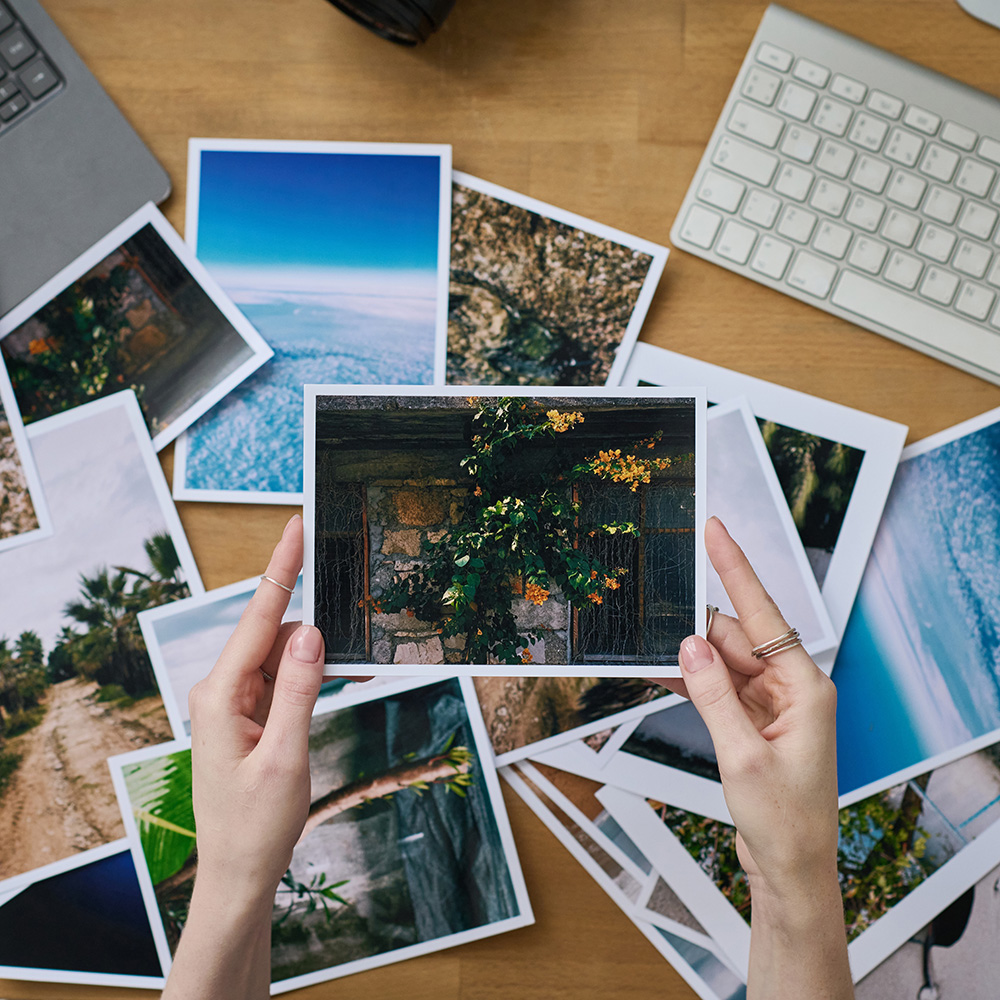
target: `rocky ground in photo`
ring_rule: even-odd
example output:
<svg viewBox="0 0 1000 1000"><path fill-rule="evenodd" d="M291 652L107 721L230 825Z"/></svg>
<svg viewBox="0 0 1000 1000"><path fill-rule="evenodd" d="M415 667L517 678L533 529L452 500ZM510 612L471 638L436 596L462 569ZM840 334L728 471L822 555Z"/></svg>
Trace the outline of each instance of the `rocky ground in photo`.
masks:
<svg viewBox="0 0 1000 1000"><path fill-rule="evenodd" d="M15 536L35 529L39 526L34 507L30 497L22 463L9 424L0 406L0 539Z"/></svg>

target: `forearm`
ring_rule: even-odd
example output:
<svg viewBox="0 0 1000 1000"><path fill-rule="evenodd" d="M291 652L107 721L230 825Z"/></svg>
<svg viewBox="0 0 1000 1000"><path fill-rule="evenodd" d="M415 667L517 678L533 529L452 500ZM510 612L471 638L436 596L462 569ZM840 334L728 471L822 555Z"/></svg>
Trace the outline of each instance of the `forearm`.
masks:
<svg viewBox="0 0 1000 1000"><path fill-rule="evenodd" d="M274 894L263 892L244 897L234 892L228 883L212 879L207 873L200 873L196 881L188 917L163 994L163 1000L261 1000L269 996L271 919Z"/></svg>
<svg viewBox="0 0 1000 1000"><path fill-rule="evenodd" d="M752 921L749 974L747 994L748 1000L840 1000L853 1000L854 991L848 962L842 900L835 867L803 886L803 891L790 903L775 896L762 886L752 887Z"/></svg>

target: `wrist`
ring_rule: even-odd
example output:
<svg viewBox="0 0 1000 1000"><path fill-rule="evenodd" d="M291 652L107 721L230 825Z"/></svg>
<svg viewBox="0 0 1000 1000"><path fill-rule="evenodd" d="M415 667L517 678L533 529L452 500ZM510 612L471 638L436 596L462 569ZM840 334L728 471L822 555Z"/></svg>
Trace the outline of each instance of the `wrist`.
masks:
<svg viewBox="0 0 1000 1000"><path fill-rule="evenodd" d="M843 926L843 904L836 861L799 871L780 880L766 878L758 874L749 878L754 923L762 920L775 929L791 935L810 930L819 922L828 922L832 911L840 914L840 926Z"/></svg>

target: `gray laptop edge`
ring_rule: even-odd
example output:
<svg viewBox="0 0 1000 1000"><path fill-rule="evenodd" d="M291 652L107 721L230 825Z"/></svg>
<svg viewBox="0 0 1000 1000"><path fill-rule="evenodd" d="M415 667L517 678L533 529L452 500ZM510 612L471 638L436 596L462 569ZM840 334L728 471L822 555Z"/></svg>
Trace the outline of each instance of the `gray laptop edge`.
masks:
<svg viewBox="0 0 1000 1000"><path fill-rule="evenodd" d="M9 26L0 33L0 47L6 38L8 47L23 43L21 51L42 50L14 68L9 60L0 63L5 72L0 78L8 95L19 87L25 94L0 103L0 110L13 116L8 120L0 116L0 316L6 313L144 203L163 201L171 189L166 173L36 0L0 0L0 22ZM36 99L28 91L33 81L25 70L35 66L35 81L49 69L48 91Z"/></svg>

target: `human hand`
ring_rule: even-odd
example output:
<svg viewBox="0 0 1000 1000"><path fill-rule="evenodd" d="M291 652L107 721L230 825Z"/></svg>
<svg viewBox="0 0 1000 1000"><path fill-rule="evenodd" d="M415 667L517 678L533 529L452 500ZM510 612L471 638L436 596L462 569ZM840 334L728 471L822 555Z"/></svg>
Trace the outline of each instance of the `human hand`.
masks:
<svg viewBox="0 0 1000 1000"><path fill-rule="evenodd" d="M726 802L738 831L737 852L751 883L756 908L768 898L785 907L796 905L813 894L818 880L835 884L838 834L835 717L836 695L833 683L820 671L800 645L759 660L751 655L752 647L780 636L789 627L757 578L746 557L716 517L706 523L705 537L708 554L740 619L715 615L709 641L693 635L681 643L682 683L663 682L692 699L714 741Z"/></svg>
<svg viewBox="0 0 1000 1000"><path fill-rule="evenodd" d="M194 807L197 830L199 881L209 879L231 899L270 904L306 818L310 801L308 736L311 714L323 677L324 645L318 628L281 623L290 593L268 580L262 580L209 676L194 686L189 697L192 737ZM302 521L297 515L288 522L264 575L293 588L303 561Z"/></svg>

